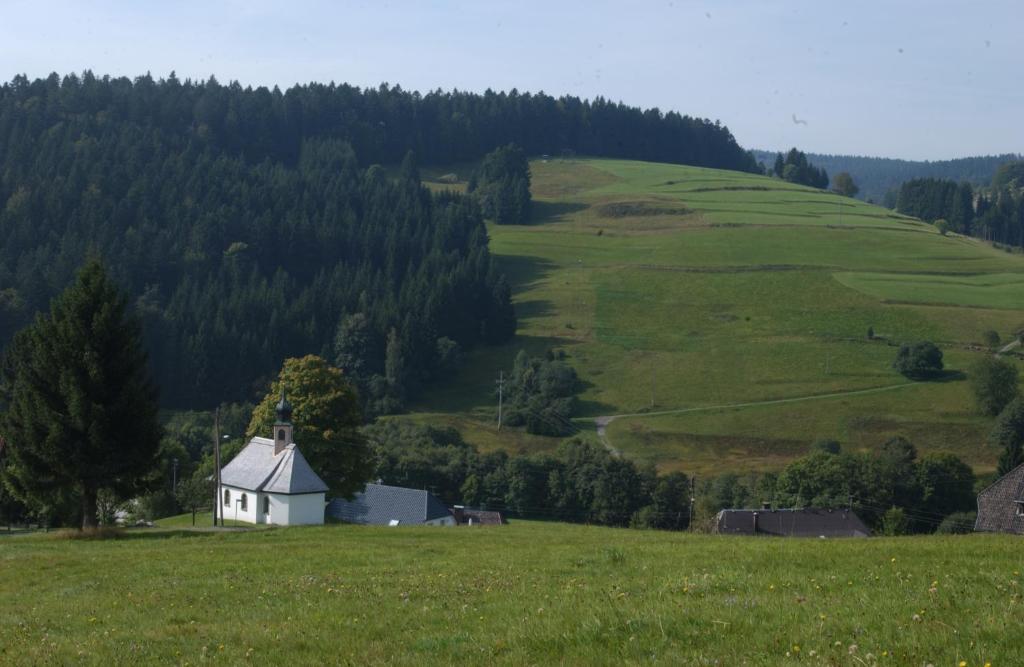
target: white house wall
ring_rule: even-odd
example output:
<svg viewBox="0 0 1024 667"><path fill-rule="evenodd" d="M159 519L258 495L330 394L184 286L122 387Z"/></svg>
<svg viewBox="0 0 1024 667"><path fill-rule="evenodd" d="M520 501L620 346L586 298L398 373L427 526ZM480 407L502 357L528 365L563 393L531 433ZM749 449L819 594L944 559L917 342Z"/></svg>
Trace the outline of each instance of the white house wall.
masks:
<svg viewBox="0 0 1024 667"><path fill-rule="evenodd" d="M452 516L446 516L424 522L424 525L433 526L456 526L456 519Z"/></svg>
<svg viewBox="0 0 1024 667"><path fill-rule="evenodd" d="M226 525L235 520L254 524L263 522L258 506L261 494L251 491L228 486L223 486L219 497L220 505ZM224 505L223 500L224 490L230 491L230 505ZM244 493L247 498L247 509L243 511L239 502Z"/></svg>
<svg viewBox="0 0 1024 667"><path fill-rule="evenodd" d="M325 504L325 493L292 495L260 493L228 486L223 486L218 497L226 526L236 521L254 524L262 524L267 523L284 526L293 525L320 525L324 523ZM269 498L270 504L269 516L263 513L264 498ZM223 502L224 489L230 491L230 504L226 506ZM247 506L244 512L239 503L243 493L247 495Z"/></svg>
<svg viewBox="0 0 1024 667"><path fill-rule="evenodd" d="M315 493L313 494L287 495L270 494L271 500L271 523L278 525L320 525L324 523L325 507L325 493ZM274 513L279 505L282 511Z"/></svg>

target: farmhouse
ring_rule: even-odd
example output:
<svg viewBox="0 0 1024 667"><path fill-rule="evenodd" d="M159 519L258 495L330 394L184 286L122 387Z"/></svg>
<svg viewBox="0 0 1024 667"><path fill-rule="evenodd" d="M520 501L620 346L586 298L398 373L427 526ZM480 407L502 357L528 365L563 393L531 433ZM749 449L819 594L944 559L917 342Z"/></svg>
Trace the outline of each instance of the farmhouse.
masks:
<svg viewBox="0 0 1024 667"><path fill-rule="evenodd" d="M1024 534L1024 463L1001 477L981 492L978 497L978 509L975 527L976 531Z"/></svg>
<svg viewBox="0 0 1024 667"><path fill-rule="evenodd" d="M294 525L323 524L327 486L313 470L293 441L292 408L283 394L276 407L277 421L274 426L274 438L253 437L243 450L222 469L218 497L224 517L254 524Z"/></svg>
<svg viewBox="0 0 1024 667"><path fill-rule="evenodd" d="M867 537L871 532L851 510L806 508L800 509L763 509L733 509L720 511L716 517L715 533L732 535L753 535L795 537Z"/></svg>
<svg viewBox="0 0 1024 667"><path fill-rule="evenodd" d="M400 526L413 525L452 526L456 524L455 518L445 504L427 491L377 484L367 484L366 489L351 500L335 499L328 505L327 512L334 519L350 523L373 525Z"/></svg>

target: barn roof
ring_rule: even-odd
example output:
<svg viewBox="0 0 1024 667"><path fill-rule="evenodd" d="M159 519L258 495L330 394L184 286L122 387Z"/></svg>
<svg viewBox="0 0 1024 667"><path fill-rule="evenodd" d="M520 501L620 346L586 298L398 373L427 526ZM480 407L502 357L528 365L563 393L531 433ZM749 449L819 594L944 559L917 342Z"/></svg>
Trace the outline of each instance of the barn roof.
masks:
<svg viewBox="0 0 1024 667"><path fill-rule="evenodd" d="M797 509L737 509L723 510L716 516L716 529L719 534L751 535L766 535L800 537L867 537L871 532L852 511L839 509L801 508Z"/></svg>
<svg viewBox="0 0 1024 667"><path fill-rule="evenodd" d="M355 496L352 500L336 499L329 504L327 510L328 515L336 519L352 523L376 525L416 525L451 515L447 506L432 494L426 491L378 484L367 484L365 490Z"/></svg>
<svg viewBox="0 0 1024 667"><path fill-rule="evenodd" d="M455 506L451 511L456 520L459 525L468 525L471 520L473 525L501 525L505 523L504 518L500 512Z"/></svg>
<svg viewBox="0 0 1024 667"><path fill-rule="evenodd" d="M221 470L221 481L223 485L254 491L292 495L327 492L329 488L314 471L294 443L288 445L278 454L274 454L274 441L266 438L254 437L245 448Z"/></svg>
<svg viewBox="0 0 1024 667"><path fill-rule="evenodd" d="M1024 533L1024 498L1024 463L1011 470L979 493L977 501L978 508L975 531Z"/></svg>

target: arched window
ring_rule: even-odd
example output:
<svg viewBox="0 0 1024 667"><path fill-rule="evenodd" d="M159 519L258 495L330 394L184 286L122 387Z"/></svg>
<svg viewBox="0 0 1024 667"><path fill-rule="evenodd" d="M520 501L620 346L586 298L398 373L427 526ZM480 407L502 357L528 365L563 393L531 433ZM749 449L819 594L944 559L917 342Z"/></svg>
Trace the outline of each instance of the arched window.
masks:
<svg viewBox="0 0 1024 667"><path fill-rule="evenodd" d="M269 496L264 496L263 501L263 513L269 515L270 511L270 501Z"/></svg>
<svg viewBox="0 0 1024 667"><path fill-rule="evenodd" d="M278 440L282 440L282 442L285 438L285 430L283 429L279 429L278 434Z"/></svg>
<svg viewBox="0 0 1024 667"><path fill-rule="evenodd" d="M230 490L228 489L224 489L223 494L223 504L226 506L230 506Z"/></svg>
<svg viewBox="0 0 1024 667"><path fill-rule="evenodd" d="M240 500L241 504L241 511L247 511L247 494L243 493Z"/></svg>

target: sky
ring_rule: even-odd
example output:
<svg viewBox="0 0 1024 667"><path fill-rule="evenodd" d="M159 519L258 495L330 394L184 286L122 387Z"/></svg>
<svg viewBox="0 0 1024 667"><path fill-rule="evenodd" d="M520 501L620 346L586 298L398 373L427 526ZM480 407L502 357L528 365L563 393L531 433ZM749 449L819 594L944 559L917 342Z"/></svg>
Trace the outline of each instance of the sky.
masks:
<svg viewBox="0 0 1024 667"><path fill-rule="evenodd" d="M995 153L1024 153L1024 43L1024 1L988 0L984 3L932 0L835 2L750 0L623 2L553 0L397 2L217 0L60 2L4 0L0 13L0 81L23 73L32 78L92 70L96 75L165 77L173 70L179 77L282 87L313 81L375 86L385 82L410 90L517 90L603 98L722 121L744 147L778 150L796 146L808 152L936 160Z"/></svg>

